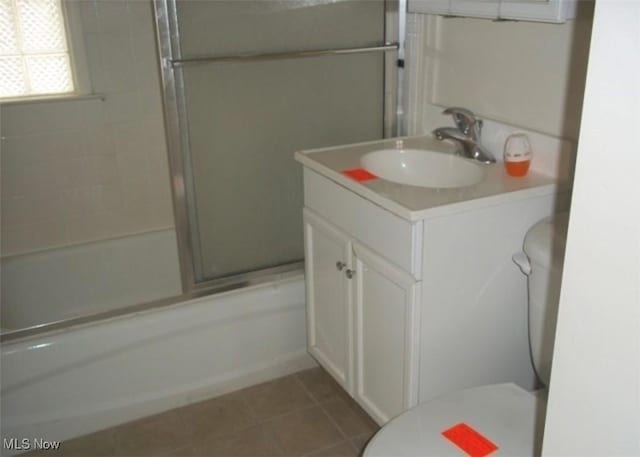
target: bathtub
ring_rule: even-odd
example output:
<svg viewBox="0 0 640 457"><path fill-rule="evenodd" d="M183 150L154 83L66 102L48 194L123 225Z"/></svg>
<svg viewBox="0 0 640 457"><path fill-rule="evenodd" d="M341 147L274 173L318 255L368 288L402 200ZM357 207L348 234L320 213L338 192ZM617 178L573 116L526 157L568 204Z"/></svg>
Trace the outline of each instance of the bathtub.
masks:
<svg viewBox="0 0 640 457"><path fill-rule="evenodd" d="M315 365L306 352L304 281L301 273L283 280L197 299L57 331L49 334L3 344L0 349L2 438L42 438L48 440L64 440L218 395Z"/></svg>

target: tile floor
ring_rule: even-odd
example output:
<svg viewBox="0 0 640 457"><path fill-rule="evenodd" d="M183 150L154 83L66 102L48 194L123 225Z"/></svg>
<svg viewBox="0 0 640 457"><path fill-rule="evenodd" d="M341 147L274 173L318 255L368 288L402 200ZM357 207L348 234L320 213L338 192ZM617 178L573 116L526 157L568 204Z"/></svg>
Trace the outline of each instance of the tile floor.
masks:
<svg viewBox="0 0 640 457"><path fill-rule="evenodd" d="M63 442L59 450L26 454L30 457L60 456L71 457L192 457L196 456L243 457L292 456L354 457L359 455L370 438L379 429L375 422L320 368L314 368L222 396Z"/></svg>

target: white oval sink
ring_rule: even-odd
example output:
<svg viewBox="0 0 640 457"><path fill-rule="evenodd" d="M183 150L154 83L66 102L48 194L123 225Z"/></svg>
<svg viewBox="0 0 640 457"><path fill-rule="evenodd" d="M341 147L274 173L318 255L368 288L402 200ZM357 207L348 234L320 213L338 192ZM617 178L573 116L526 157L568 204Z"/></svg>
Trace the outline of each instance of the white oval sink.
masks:
<svg viewBox="0 0 640 457"><path fill-rule="evenodd" d="M382 149L365 154L361 159L361 166L370 172L383 179L398 183L431 188L453 188L473 185L483 180L485 173L483 166L451 154L428 150L410 149Z"/></svg>

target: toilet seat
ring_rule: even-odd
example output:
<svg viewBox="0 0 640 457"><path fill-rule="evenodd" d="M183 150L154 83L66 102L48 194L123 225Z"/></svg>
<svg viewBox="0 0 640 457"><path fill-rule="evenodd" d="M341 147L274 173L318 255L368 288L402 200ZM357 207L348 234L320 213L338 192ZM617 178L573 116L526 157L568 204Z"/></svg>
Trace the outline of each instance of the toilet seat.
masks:
<svg viewBox="0 0 640 457"><path fill-rule="evenodd" d="M492 452L490 456L528 456L539 455L540 451L536 446L540 445L544 422L546 403L546 395L543 391L529 392L512 383L489 385L455 392L421 404L392 420L371 440L364 453L364 457L453 456L458 457L468 455L443 436L442 432L460 423L465 423L497 446L498 450Z"/></svg>

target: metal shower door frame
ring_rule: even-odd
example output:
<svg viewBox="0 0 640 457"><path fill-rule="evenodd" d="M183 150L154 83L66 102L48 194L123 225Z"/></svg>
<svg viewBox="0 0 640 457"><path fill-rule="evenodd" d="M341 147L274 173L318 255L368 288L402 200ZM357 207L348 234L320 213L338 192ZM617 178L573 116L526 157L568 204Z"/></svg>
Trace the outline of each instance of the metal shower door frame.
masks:
<svg viewBox="0 0 640 457"><path fill-rule="evenodd" d="M195 233L198 226L190 147L183 67L192 63L199 64L209 61L228 61L232 59L251 61L278 58L295 58L334 54L345 54L365 52L384 52L384 124L382 128L384 138L397 135L400 131L398 121L400 76L402 68L404 28L401 23L405 18L406 0L384 0L385 16L385 42L369 48L357 48L301 51L296 53L189 58L181 55L180 36L177 13L177 0L154 0L155 19L162 85L164 114L176 233L183 294L205 295L302 274L304 270L304 260L216 279L198 281L199 274L195 265L201 265L201 255L199 238Z"/></svg>

